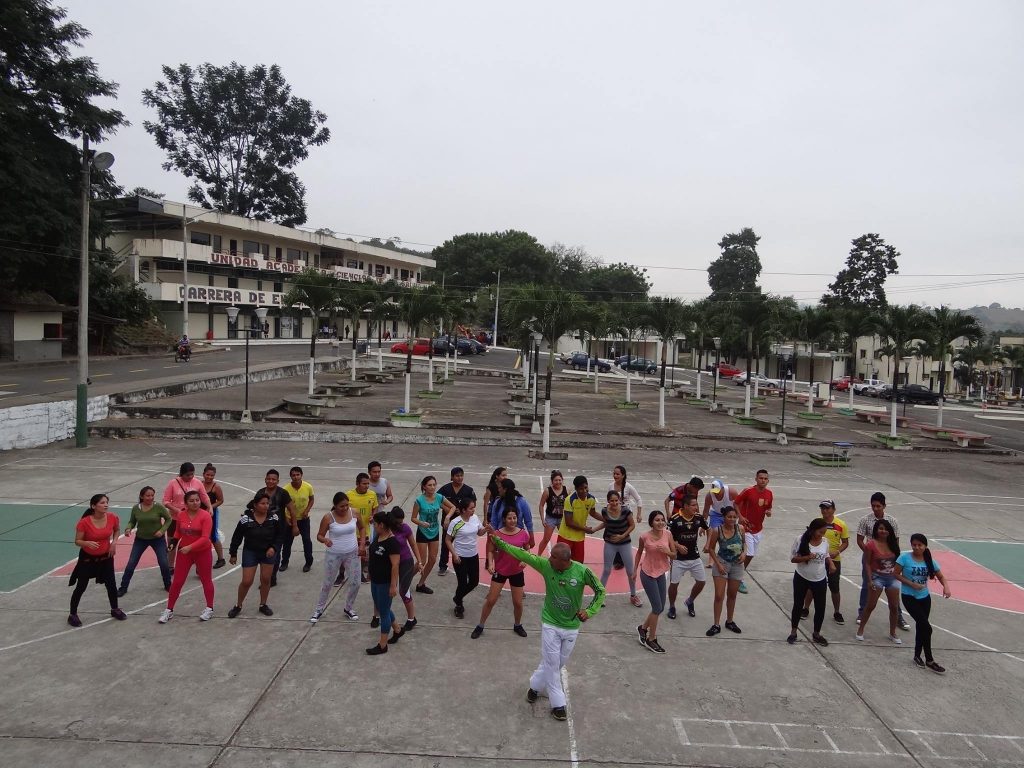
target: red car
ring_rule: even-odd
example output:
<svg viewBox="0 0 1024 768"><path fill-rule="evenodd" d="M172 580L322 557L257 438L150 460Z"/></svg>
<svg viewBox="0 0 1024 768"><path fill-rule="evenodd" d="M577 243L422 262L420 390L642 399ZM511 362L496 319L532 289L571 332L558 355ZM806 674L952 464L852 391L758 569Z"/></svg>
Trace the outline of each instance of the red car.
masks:
<svg viewBox="0 0 1024 768"><path fill-rule="evenodd" d="M849 377L844 377L840 379L836 379L831 382L832 389L835 391L842 392L848 391L850 386L850 381Z"/></svg>
<svg viewBox="0 0 1024 768"><path fill-rule="evenodd" d="M722 379L730 378L739 374L746 372L728 363L719 363L719 378ZM714 365L709 365L706 370L713 372L714 370Z"/></svg>
<svg viewBox="0 0 1024 768"><path fill-rule="evenodd" d="M425 338L419 338L414 340L412 350L412 355L419 355L428 356L431 347L430 340ZM408 354L408 345L406 341L402 341L391 346L391 353Z"/></svg>

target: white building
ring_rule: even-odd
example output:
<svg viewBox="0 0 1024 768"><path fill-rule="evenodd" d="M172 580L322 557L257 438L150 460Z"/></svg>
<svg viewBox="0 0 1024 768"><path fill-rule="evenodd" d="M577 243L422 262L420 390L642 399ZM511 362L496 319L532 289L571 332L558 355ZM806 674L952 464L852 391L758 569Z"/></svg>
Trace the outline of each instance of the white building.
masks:
<svg viewBox="0 0 1024 768"><path fill-rule="evenodd" d="M122 198L106 208L108 221L114 232L103 243L122 258L121 270L142 287L155 303L158 314L172 333L178 334L186 323L191 338L229 338L238 334L229 325L225 308L232 305L240 307L239 324L247 317L253 328L258 322L252 310L260 306L268 307L269 338L310 338L312 317L282 306L290 277L310 266L346 280L392 280L412 286L422 283L425 269L435 267L435 260L358 243L329 234L321 234L189 205L143 197ZM351 321L337 320L341 338ZM366 338L365 320L353 331ZM396 336L401 329L395 323L391 335ZM187 245L183 244L183 228L187 235Z"/></svg>

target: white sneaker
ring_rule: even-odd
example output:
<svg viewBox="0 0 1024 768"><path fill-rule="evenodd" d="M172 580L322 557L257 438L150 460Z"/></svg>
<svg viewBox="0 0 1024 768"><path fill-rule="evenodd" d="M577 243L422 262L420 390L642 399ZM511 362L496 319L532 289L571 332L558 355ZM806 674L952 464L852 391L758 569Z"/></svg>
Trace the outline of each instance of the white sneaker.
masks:
<svg viewBox="0 0 1024 768"><path fill-rule="evenodd" d="M855 640L863 642L864 640L864 636L865 635L857 633L859 634L855 634Z"/></svg>
<svg viewBox="0 0 1024 768"><path fill-rule="evenodd" d="M895 635L890 635L889 638L894 644L898 645L902 645L903 643L902 639L898 637Z"/></svg>
<svg viewBox="0 0 1024 768"><path fill-rule="evenodd" d="M159 617L158 622L162 624L166 624L173 616L173 609L165 608Z"/></svg>
<svg viewBox="0 0 1024 768"><path fill-rule="evenodd" d="M312 615L309 620L309 623L316 624L323 614L323 611L316 609Z"/></svg>
<svg viewBox="0 0 1024 768"><path fill-rule="evenodd" d="M199 614L199 621L208 621L213 618L214 614L214 609L211 607L207 607Z"/></svg>

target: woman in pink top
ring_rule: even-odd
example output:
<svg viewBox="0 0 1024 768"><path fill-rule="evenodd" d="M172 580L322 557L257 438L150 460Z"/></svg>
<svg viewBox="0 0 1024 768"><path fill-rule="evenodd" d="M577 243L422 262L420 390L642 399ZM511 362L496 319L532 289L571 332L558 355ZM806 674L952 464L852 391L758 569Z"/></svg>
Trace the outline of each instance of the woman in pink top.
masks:
<svg viewBox="0 0 1024 768"><path fill-rule="evenodd" d="M214 593L214 585L212 577L212 545L210 538L212 527L212 518L209 512L201 508L201 499L198 491L190 490L184 494L185 510L175 516L179 541L178 555L181 565L175 570L169 593L167 606L159 618L159 623L166 624L173 616L173 609L193 564L202 583L206 603L206 607L199 616L201 621L208 621L213 615Z"/></svg>
<svg viewBox="0 0 1024 768"><path fill-rule="evenodd" d="M650 602L651 610L643 624L638 626L637 630L640 644L656 653L666 653L657 640L657 631L658 619L665 607L667 596L667 575L671 566L671 559L676 553L674 539L666 529L666 519L663 511L655 510L649 516L649 525L651 530L641 535L635 557L634 574L639 572L641 582Z"/></svg>
<svg viewBox="0 0 1024 768"><path fill-rule="evenodd" d="M489 541L486 567L491 576L491 585L482 608L480 621L471 634L471 639L477 639L483 634L485 622L498 599L506 581L510 584L514 611L514 632L521 637L526 637L527 633L522 624L524 587L525 587L524 564L510 555L494 547ZM529 549L530 535L528 531L518 527L518 510L514 507L508 507L503 516L503 527L494 533L508 544L524 549Z"/></svg>
<svg viewBox="0 0 1024 768"><path fill-rule="evenodd" d="M168 543L169 563L172 574L176 563L176 548L179 535L176 530L176 522L178 515L185 510L185 495L190 491L198 491L202 507L209 511L212 507L209 496L204 487L203 482L195 477L195 466L190 462L185 462L180 465L179 475L171 480L165 488L162 499L163 505L171 512L172 522L168 532Z"/></svg>

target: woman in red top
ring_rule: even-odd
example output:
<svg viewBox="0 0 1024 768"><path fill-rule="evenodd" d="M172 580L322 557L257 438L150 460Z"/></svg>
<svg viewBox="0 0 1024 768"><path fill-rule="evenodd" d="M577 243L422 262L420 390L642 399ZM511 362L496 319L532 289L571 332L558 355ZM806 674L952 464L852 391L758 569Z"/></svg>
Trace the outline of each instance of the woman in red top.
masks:
<svg viewBox="0 0 1024 768"><path fill-rule="evenodd" d="M126 614L119 608L114 568L114 556L120 529L118 516L108 511L109 499L105 494L96 494L90 499L89 510L84 513L76 525L75 545L80 547L79 560L69 579L69 585L75 586L70 603L70 612L67 622L75 628L83 625L78 615L78 606L90 580L94 580L105 585L107 591L111 616L119 620L126 620Z"/></svg>
<svg viewBox="0 0 1024 768"><path fill-rule="evenodd" d="M209 512L201 507L202 501L199 491L191 490L184 494L185 509L176 515L178 542L178 564L175 570L168 598L167 606L159 618L159 624L167 623L173 616L173 609L193 564L202 583L206 603L206 607L199 616L201 621L208 621L213 615L214 593L214 585L212 577L212 546L210 538L212 527L212 518Z"/></svg>

